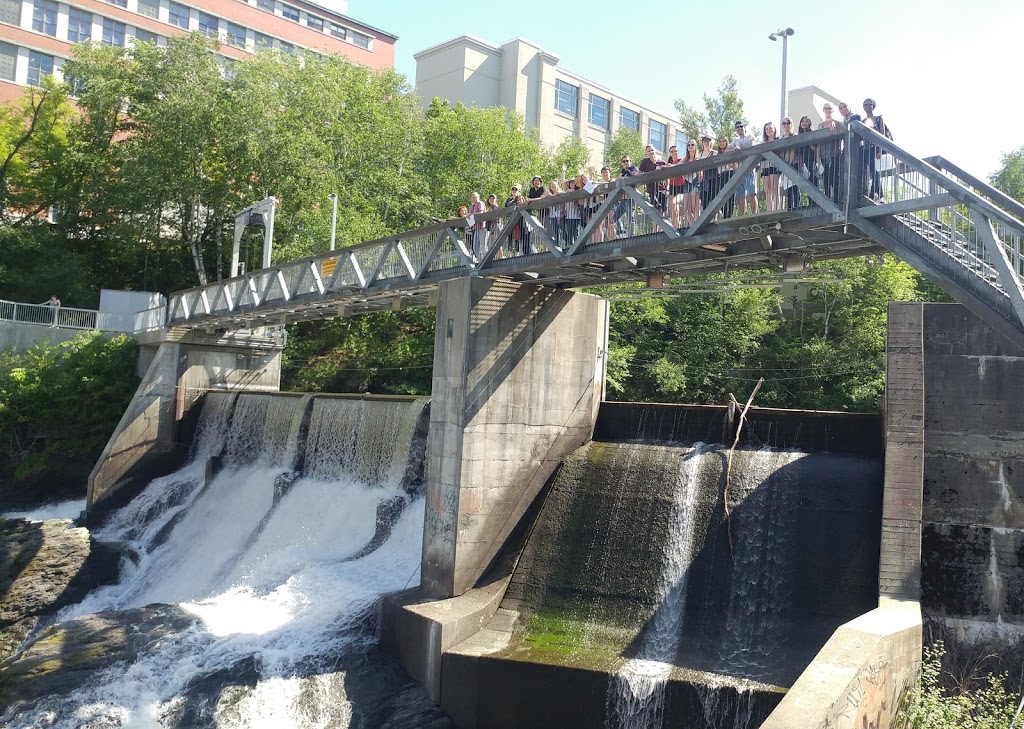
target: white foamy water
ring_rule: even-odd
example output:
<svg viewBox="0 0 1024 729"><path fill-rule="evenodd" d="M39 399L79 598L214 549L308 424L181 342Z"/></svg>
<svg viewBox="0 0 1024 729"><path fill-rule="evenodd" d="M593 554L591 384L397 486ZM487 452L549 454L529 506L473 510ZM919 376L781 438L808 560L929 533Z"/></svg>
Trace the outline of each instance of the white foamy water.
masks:
<svg viewBox="0 0 1024 729"><path fill-rule="evenodd" d="M77 519L85 508L86 499L76 499L50 504L46 504L31 510L23 511L13 511L2 514L2 518L17 519L22 519L32 522L40 522L53 519Z"/></svg>
<svg viewBox="0 0 1024 729"><path fill-rule="evenodd" d="M397 475L374 487L352 472L324 469L317 478L299 478L275 501L275 480L295 456L294 447L277 442L294 437L301 419L280 404L255 401L260 397L241 395L235 407L229 434L213 433L217 425L203 421L211 446L196 445L196 461L177 473L153 482L140 497L112 517L101 533L102 538L125 543L139 554L138 564L126 570L121 583L99 589L58 616L61 621L91 613L169 603L184 617L195 616L194 626L159 639L135 661L99 672L83 689L45 701L37 710L6 719L11 726L84 726L163 727L188 725L181 715L196 680L246 664L259 675L255 687L229 681L218 692L210 712L221 727L346 727L351 716L342 678L331 668L340 655L376 640L365 626L382 594L403 589L418 583L424 509L422 498L409 500L395 479L403 472L410 442L394 436L392 412L385 417L389 438L363 438L368 445L358 451L362 473ZM355 560L375 534L378 506L399 497L408 502L381 547ZM206 457L216 452L218 442L227 446L227 466L206 485L203 478ZM415 418L423 403L402 403L406 418ZM269 423L271 435L238 416ZM221 425L227 405L214 413ZM366 417L349 422L365 428ZM305 407L305 401L294 400L292 407ZM360 406L357 400L335 407ZM412 427L398 429L411 437Z"/></svg>

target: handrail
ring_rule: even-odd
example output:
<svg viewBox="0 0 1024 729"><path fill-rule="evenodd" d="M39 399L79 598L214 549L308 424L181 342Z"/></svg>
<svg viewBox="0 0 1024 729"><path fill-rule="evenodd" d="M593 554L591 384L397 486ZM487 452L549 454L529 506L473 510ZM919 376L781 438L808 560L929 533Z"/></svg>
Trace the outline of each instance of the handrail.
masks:
<svg viewBox="0 0 1024 729"><path fill-rule="evenodd" d="M923 158L924 161L941 171L948 172L966 182L989 197L999 206L1004 208L1010 213L1019 217L1024 221L1024 206L1018 201L999 190L990 184L979 179L940 155Z"/></svg>
<svg viewBox="0 0 1024 729"><path fill-rule="evenodd" d="M982 207L988 216L997 219L1004 224L1024 235L1024 222L974 192L959 182L946 175L930 164L919 160L884 136L860 122L853 122L855 133L871 144L899 158L902 163L919 173L941 185L962 203Z"/></svg>
<svg viewBox="0 0 1024 729"><path fill-rule="evenodd" d="M0 320L60 328L98 331L132 333L162 328L166 321L166 306L160 306L134 313L124 312L106 312L98 310L0 300Z"/></svg>

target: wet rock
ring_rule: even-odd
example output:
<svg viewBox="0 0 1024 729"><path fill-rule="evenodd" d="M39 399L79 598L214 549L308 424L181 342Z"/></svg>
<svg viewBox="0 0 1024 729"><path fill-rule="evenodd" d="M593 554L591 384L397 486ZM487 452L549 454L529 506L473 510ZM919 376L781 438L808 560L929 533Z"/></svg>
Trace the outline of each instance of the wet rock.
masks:
<svg viewBox="0 0 1024 729"><path fill-rule="evenodd" d="M0 683L4 688L4 702L10 710L19 711L35 705L37 709L44 708L36 702L45 697L59 697L80 687L100 670L121 662L130 662L168 636L180 633L195 624L198 619L175 606L154 605L143 608L95 614L73 619L45 629L17 656L0 665Z"/></svg>
<svg viewBox="0 0 1024 729"><path fill-rule="evenodd" d="M4 635L0 639L0 659L6 657L34 627L39 618L80 600L96 586L113 582L117 580L121 553L118 548L92 540L87 529L73 527L71 520L51 520L35 523L17 519L0 519L0 628Z"/></svg>

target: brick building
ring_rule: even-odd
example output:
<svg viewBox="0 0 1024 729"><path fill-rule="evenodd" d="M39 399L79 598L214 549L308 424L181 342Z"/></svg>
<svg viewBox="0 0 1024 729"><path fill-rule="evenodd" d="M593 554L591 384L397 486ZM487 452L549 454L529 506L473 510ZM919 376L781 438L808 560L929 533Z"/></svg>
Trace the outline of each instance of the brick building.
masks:
<svg viewBox="0 0 1024 729"><path fill-rule="evenodd" d="M342 55L352 61L375 68L393 68L396 37L343 14L305 0L131 0L0 0L0 104L21 96L23 86L36 85L49 73L61 79L61 68L74 43L91 41L118 47L142 41L166 45L168 36L191 31L203 32L220 40L220 52L228 59L241 59L261 48L274 48L290 54L310 52Z"/></svg>

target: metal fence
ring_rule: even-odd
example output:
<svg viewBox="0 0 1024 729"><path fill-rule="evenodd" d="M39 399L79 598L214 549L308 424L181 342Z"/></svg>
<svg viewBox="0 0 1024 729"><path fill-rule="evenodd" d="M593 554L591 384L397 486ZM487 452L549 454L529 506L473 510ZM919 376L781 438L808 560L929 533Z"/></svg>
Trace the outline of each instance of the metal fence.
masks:
<svg viewBox="0 0 1024 729"><path fill-rule="evenodd" d="M61 306L57 307L44 304L32 304L0 300L0 320L61 328L110 332L136 333L162 328L166 322L166 306L133 313L115 313Z"/></svg>

